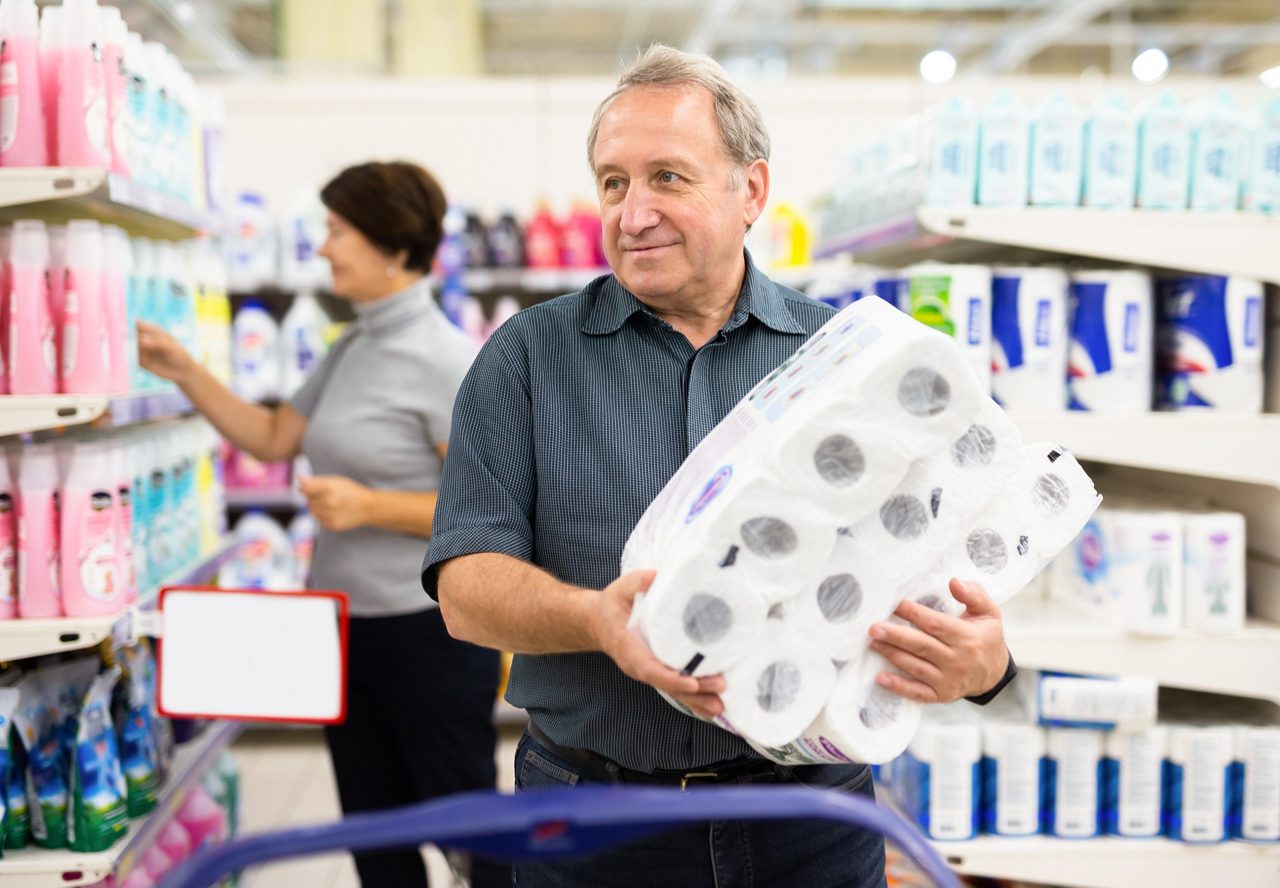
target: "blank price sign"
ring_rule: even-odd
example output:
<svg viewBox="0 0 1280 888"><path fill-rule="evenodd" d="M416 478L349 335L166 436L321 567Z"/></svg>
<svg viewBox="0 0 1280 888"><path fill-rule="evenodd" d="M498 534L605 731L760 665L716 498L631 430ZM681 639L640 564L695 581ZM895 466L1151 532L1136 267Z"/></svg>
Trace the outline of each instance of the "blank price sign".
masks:
<svg viewBox="0 0 1280 888"><path fill-rule="evenodd" d="M187 587L163 589L160 599L162 634L158 649L158 709L164 716L328 724L344 721L346 706L347 598L340 592L275 592Z"/></svg>

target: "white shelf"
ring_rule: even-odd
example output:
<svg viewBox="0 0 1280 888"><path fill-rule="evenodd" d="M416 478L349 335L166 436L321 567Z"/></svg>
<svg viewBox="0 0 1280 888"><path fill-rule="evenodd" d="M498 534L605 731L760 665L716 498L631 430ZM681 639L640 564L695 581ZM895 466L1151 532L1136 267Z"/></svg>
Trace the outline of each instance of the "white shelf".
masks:
<svg viewBox="0 0 1280 888"><path fill-rule="evenodd" d="M57 167L0 169L0 218L35 218L57 222L86 218L121 226L132 235L173 239L192 238L202 231L213 231L218 227L216 217L169 196L152 190L102 169Z"/></svg>
<svg viewBox="0 0 1280 888"><path fill-rule="evenodd" d="M194 409L189 400L179 391L175 391L118 396L111 399L108 406L108 424L116 427L177 417L192 413Z"/></svg>
<svg viewBox="0 0 1280 888"><path fill-rule="evenodd" d="M1023 261L1066 255L1151 267L1216 274L1236 274L1280 283L1280 218L1241 212L1216 213L1183 211L1104 210L1065 208L927 207L845 234L826 238L814 253L817 258L851 252L858 261L897 266L927 259L986 262Z"/></svg>
<svg viewBox="0 0 1280 888"><path fill-rule="evenodd" d="M1112 415L1071 412L1009 412L1026 441L1048 440L1066 446L1081 459L1280 488L1280 415L1239 416L1190 412Z"/></svg>
<svg viewBox="0 0 1280 888"><path fill-rule="evenodd" d="M103 414L108 407L109 399L106 395L52 395L44 396L22 395L2 395L0 399L0 437L89 422Z"/></svg>
<svg viewBox="0 0 1280 888"><path fill-rule="evenodd" d="M1162 839L1129 839L1110 837L1082 840L1063 839L1045 836L1017 837L984 836L968 841L931 843L953 869L959 873L1080 888L1131 888L1152 883L1163 888L1204 888L1208 886L1272 886L1280 884L1280 846L1230 842L1213 845L1193 845Z"/></svg>
<svg viewBox="0 0 1280 888"><path fill-rule="evenodd" d="M15 619L0 621L0 661L11 661L43 655L90 648L115 634L123 634L131 623L133 610L128 609L116 615L96 617L69 617L42 619ZM154 599L160 588L171 585L202 584L209 582L234 551L235 543L229 538L218 549L189 566L176 572L156 587L146 592L135 607L146 608Z"/></svg>
<svg viewBox="0 0 1280 888"><path fill-rule="evenodd" d="M227 723L212 726L197 738L177 748L169 779L161 790L156 807L146 818L133 821L126 836L111 849L101 852L80 852L34 848L8 851L0 862L0 880L6 888L68 888L95 884L114 872L118 880L123 880L139 861L180 806L188 790L203 777L218 755L242 729L239 724Z"/></svg>
<svg viewBox="0 0 1280 888"><path fill-rule="evenodd" d="M226 504L228 508L248 509L253 508L269 509L298 508L305 504L305 500L296 495L291 488L287 488L267 490L230 488L226 493Z"/></svg>
<svg viewBox="0 0 1280 888"><path fill-rule="evenodd" d="M1079 673L1147 677L1165 686L1280 702L1280 625L1251 617L1241 633L1213 634L1184 630L1171 637L1134 636L1054 602L1021 603L1016 600L1006 610L1005 635L1011 651L1019 666Z"/></svg>
<svg viewBox="0 0 1280 888"><path fill-rule="evenodd" d="M597 277L611 273L608 267L585 269L533 269L527 268L509 269L471 269L464 272L462 278L466 290L483 292L505 290L516 292L530 292L567 294L581 289Z"/></svg>

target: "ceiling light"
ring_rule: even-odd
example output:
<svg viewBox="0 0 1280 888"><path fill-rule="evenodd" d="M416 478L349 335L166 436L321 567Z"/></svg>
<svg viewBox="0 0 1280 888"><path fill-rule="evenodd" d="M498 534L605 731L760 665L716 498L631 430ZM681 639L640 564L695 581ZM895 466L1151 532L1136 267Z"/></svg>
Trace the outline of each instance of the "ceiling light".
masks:
<svg viewBox="0 0 1280 888"><path fill-rule="evenodd" d="M1162 79L1168 71L1169 63L1167 55L1161 50L1153 47L1142 52L1132 62L1132 72L1136 79L1144 83L1154 83Z"/></svg>
<svg viewBox="0 0 1280 888"><path fill-rule="evenodd" d="M180 0L180 2L175 3L173 7L173 14L178 21L185 23L190 21L194 17L195 11L194 6L187 0Z"/></svg>
<svg viewBox="0 0 1280 888"><path fill-rule="evenodd" d="M952 54L944 50L933 50L925 55L921 60L919 68L921 76L930 83L941 84L948 82L955 74L957 67L956 59Z"/></svg>
<svg viewBox="0 0 1280 888"><path fill-rule="evenodd" d="M1279 65L1263 71L1259 76L1260 81L1267 87L1271 89L1280 89L1280 65Z"/></svg>

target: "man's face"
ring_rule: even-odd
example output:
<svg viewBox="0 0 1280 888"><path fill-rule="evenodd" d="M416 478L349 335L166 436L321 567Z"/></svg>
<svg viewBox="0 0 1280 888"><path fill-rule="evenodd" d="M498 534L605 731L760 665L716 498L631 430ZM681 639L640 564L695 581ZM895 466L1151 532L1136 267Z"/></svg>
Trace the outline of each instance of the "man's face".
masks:
<svg viewBox="0 0 1280 888"><path fill-rule="evenodd" d="M767 193L767 166L761 160L742 172L725 156L710 94L703 88L633 87L617 97L601 118L595 148L596 185L601 208L605 254L617 278L642 301L671 306L688 303L727 284L740 265L746 228L761 213ZM735 188L734 172L747 182Z"/></svg>

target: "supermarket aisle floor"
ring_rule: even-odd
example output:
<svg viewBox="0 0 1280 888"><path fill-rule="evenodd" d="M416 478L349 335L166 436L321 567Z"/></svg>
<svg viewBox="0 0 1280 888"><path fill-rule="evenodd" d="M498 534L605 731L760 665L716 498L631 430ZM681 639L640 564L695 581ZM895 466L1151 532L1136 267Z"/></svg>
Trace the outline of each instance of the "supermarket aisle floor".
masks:
<svg viewBox="0 0 1280 888"><path fill-rule="evenodd" d="M253 729L243 733L232 749L241 771L241 815L244 834L299 825L332 822L341 816L336 791L321 731L317 729ZM248 888L359 888L355 870L348 854L309 858L268 866L249 873L244 884ZM499 784L505 790L513 789L513 755L521 729L509 726L502 729L498 754ZM432 847L425 851L432 888L454 888L461 885L452 875L442 855Z"/></svg>

